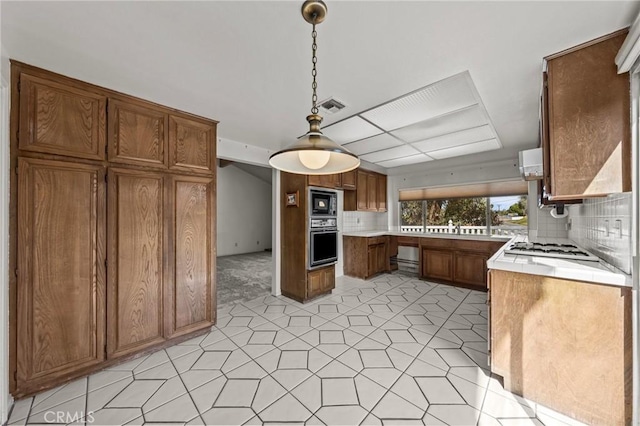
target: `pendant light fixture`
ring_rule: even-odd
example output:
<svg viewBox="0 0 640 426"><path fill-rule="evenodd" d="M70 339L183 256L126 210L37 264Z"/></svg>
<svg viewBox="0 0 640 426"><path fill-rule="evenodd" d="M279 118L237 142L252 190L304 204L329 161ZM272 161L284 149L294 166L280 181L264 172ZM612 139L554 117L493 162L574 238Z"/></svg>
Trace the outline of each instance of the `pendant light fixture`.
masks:
<svg viewBox="0 0 640 426"><path fill-rule="evenodd" d="M305 20L313 26L312 33L312 75L313 79L312 86L312 103L311 114L306 118L310 127L308 132L291 145L271 156L269 162L271 166L282 171L298 174L321 175L345 172L357 168L360 164L359 157L322 134L320 127L323 118L318 114L317 99L316 65L317 61L316 25L324 21L327 13L326 4L321 0L306 0L302 6L302 14Z"/></svg>

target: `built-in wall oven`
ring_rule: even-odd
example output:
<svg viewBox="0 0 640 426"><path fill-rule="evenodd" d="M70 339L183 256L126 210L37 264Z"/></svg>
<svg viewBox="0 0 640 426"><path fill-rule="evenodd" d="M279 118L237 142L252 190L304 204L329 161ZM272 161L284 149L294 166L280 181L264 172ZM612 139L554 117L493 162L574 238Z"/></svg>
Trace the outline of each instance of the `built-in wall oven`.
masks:
<svg viewBox="0 0 640 426"><path fill-rule="evenodd" d="M310 218L309 225L309 269L321 266L329 265L337 262L338 254L338 240L337 219L335 218Z"/></svg>

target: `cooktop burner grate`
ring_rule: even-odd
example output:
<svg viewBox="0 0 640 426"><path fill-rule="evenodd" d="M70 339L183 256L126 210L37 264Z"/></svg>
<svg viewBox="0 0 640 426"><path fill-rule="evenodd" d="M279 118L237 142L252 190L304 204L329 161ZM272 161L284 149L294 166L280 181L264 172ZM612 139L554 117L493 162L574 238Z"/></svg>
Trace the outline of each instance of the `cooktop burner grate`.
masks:
<svg viewBox="0 0 640 426"><path fill-rule="evenodd" d="M513 244L504 252L508 254L535 256L557 258L568 258L576 260L581 260L598 261L599 258L573 244L545 243L523 242L518 242Z"/></svg>

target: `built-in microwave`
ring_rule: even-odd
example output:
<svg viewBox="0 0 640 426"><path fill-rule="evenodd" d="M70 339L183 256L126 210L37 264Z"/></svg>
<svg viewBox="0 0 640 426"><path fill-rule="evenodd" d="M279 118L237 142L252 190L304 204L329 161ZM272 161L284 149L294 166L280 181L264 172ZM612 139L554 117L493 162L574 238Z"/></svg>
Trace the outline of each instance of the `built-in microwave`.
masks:
<svg viewBox="0 0 640 426"><path fill-rule="evenodd" d="M313 189L309 189L309 207L310 211L309 213L310 217L333 217L337 216L337 193L333 191L328 191Z"/></svg>

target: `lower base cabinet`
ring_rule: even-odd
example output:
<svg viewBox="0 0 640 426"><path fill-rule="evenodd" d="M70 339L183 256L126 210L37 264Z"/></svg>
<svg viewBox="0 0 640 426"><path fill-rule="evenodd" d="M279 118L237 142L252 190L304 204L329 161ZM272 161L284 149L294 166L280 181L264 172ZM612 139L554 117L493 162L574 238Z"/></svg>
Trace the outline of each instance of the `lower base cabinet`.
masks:
<svg viewBox="0 0 640 426"><path fill-rule="evenodd" d="M335 266L330 266L328 267L322 268L309 271L307 280L308 296L310 298L329 292L335 288Z"/></svg>
<svg viewBox="0 0 640 426"><path fill-rule="evenodd" d="M486 254L467 252L456 252L454 256L453 281L463 284L485 288L486 286L486 280L487 260L491 257Z"/></svg>
<svg viewBox="0 0 640 426"><path fill-rule="evenodd" d="M390 270L390 263L389 244L387 236L375 237L359 237L343 236L344 270L345 275L357 278L366 279L373 276Z"/></svg>
<svg viewBox="0 0 640 426"><path fill-rule="evenodd" d="M601 425L631 425L632 399L632 352L631 289L499 270L489 270L489 345L491 371L503 377L505 389L585 423Z"/></svg>
<svg viewBox="0 0 640 426"><path fill-rule="evenodd" d="M453 281L453 252L443 250L422 248L422 276L426 278L431 278L439 280Z"/></svg>

